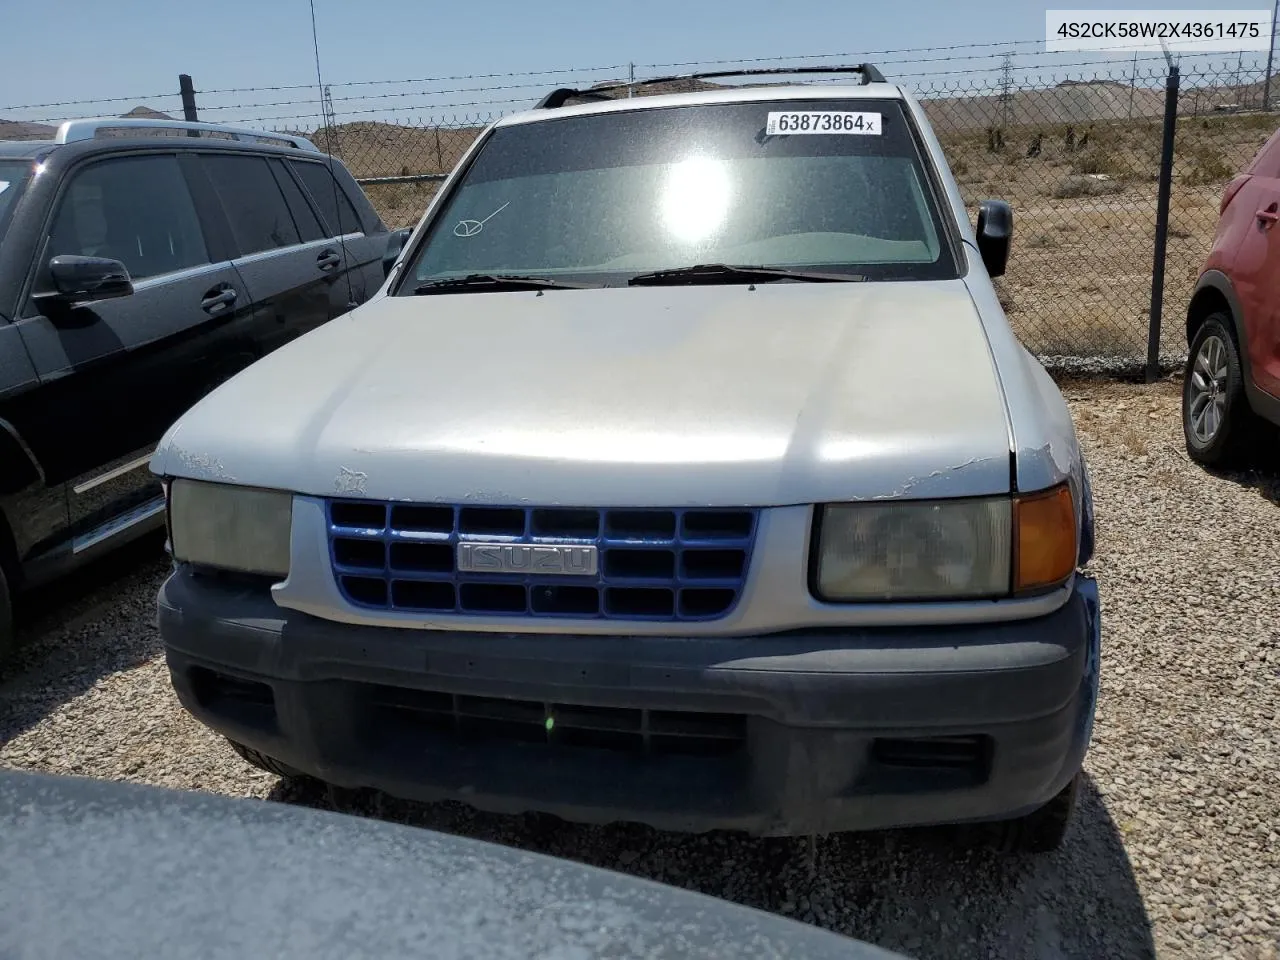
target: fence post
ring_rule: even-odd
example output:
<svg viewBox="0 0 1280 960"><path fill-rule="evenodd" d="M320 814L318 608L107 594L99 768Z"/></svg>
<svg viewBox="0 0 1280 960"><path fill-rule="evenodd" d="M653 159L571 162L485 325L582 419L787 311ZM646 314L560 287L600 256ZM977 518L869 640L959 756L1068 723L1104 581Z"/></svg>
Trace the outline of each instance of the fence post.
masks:
<svg viewBox="0 0 1280 960"><path fill-rule="evenodd" d="M192 77L186 74L179 74L180 93L185 121L194 123L198 120L194 89ZM197 135L195 131L188 131L188 135L193 136Z"/></svg>
<svg viewBox="0 0 1280 960"><path fill-rule="evenodd" d="M1161 159L1158 184L1158 190L1146 370L1146 383L1154 382L1159 376L1159 356L1170 201L1180 78L1178 65L1171 64L1167 75Z"/></svg>

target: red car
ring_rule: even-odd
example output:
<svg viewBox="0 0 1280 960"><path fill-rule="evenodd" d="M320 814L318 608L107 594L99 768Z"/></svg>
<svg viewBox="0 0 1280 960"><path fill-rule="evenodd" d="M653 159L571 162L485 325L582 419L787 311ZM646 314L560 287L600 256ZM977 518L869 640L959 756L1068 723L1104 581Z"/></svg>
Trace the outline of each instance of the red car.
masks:
<svg viewBox="0 0 1280 960"><path fill-rule="evenodd" d="M1280 129L1260 150L1248 168L1229 183L1221 200L1219 221L1211 250L1192 296L1187 319L1189 354L1183 385L1183 424L1188 454L1195 460L1212 466L1246 462L1262 443L1275 443L1271 425L1280 424L1280 227Z"/></svg>

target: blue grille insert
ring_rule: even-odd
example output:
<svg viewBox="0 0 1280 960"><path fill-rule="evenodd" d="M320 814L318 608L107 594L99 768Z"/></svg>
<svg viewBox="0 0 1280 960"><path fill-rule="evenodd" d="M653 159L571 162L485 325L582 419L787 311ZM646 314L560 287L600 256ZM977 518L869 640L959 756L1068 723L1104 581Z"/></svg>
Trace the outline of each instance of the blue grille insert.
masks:
<svg viewBox="0 0 1280 960"><path fill-rule="evenodd" d="M715 620L728 614L739 600L748 571L758 520L757 509L603 509L464 507L399 504L357 500L331 500L327 509L330 558L335 578L345 599L359 607L407 612L599 619L676 621ZM458 571L458 545L467 541L524 545L595 545L599 571L591 576L545 573L507 573Z"/></svg>

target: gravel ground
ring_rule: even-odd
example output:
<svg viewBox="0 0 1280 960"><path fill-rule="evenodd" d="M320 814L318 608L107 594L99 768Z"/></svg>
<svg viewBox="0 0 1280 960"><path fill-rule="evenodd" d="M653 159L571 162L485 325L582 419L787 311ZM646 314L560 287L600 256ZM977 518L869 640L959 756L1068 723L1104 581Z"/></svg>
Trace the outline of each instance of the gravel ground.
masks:
<svg viewBox="0 0 1280 960"><path fill-rule="evenodd" d="M368 813L506 843L634 873L804 919L919 957L1231 957L1272 960L1280 956L1280 570L1280 482L1275 471L1216 477L1190 464L1181 447L1177 386L1069 383L1065 385L1093 470L1100 550L1093 566L1101 584L1104 610L1103 694L1078 821L1062 851L1046 857L1009 859L959 845L951 831L902 832L803 840L753 840L735 835L677 836L630 825L585 828L541 818L482 815L457 804L418 806L387 800ZM153 544L34 599L24 617L27 648L10 679L0 684L0 765L118 779L313 805L327 802L320 789L288 784L243 765L222 742L184 714L171 694L154 625L153 597L166 569Z"/></svg>

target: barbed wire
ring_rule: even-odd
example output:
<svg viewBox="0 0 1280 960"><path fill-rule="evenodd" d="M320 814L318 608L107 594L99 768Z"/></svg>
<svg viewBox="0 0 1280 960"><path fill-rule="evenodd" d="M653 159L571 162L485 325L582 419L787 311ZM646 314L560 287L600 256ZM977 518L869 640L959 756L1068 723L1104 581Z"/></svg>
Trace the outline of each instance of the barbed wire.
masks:
<svg viewBox="0 0 1280 960"><path fill-rule="evenodd" d="M332 82L326 85L332 87L447 82L476 79L503 79L521 77L539 77L626 70L630 68L649 69L671 68L684 66L721 65L860 57L897 53L911 53L946 50L1004 47L1044 42L1041 40L1019 40L1000 43L961 44L902 48L854 53L812 54L808 55L710 60L641 64L614 64L599 66L444 76L438 77L344 81ZM252 92L278 92L302 89L314 89L314 83L253 87L239 87L200 89L196 93L207 95ZM0 109L21 109L18 107L5 107Z"/></svg>
<svg viewBox="0 0 1280 960"><path fill-rule="evenodd" d="M921 53L942 54L881 62L882 67L942 64L964 64L950 69L893 71L889 78L917 88L927 81L938 87L938 78L954 78L962 84L965 78L1005 75L1022 88L1055 81L1044 74L1069 74L1055 82L1072 79L1068 72L1080 68L1095 68L1094 80L1159 80L1157 70L1141 76L1137 66L1164 62L1163 53L1140 53L1124 61L1093 59L1046 62L1045 58L1063 56L1040 49L1015 49L1040 44L1038 39L923 47L906 47L864 52L639 64L640 71L663 69L794 62ZM327 98L330 102L348 105L339 111L344 116L366 116L414 111L445 111L474 106L501 106L512 110L537 95L469 99L464 101L439 103L430 98L467 93L511 94L520 91L541 91L544 85L538 78L625 70L627 65L614 65L534 71L458 75L402 80L345 81L325 85L344 89L378 85L424 85L448 81L498 79L518 82L352 94ZM199 103L201 113L242 113L242 122L308 119L323 115L323 97L314 96L244 103ZM1220 53L1191 51L1178 56L1188 82L1201 82L1211 73L1239 77L1244 71L1259 69L1252 59L1246 68L1242 56L1233 64L1208 62L1208 58L1224 56ZM84 107L140 101L172 102L179 96L174 92L137 96L61 101L0 107L0 112L63 107ZM212 97L243 93L301 90L317 93L315 83L256 87L211 88L197 91L200 96ZM1032 63L992 63L993 51L1012 52L1016 59ZM321 108L288 114L261 115L260 111L283 107ZM55 123L66 117L22 118L31 123ZM820 83L848 82L838 78L824 78L810 81ZM642 73L635 76L637 82L653 78ZM623 79L609 76L608 81L622 83ZM989 65L973 64L984 59Z"/></svg>
<svg viewBox="0 0 1280 960"><path fill-rule="evenodd" d="M84 106L98 104L125 102L132 102L136 103L143 100L156 100L164 98L179 98L179 92L170 90L169 92L145 95L102 98L98 99L66 101L35 104L0 106L0 110L11 111L33 109L41 109L65 106Z"/></svg>
<svg viewBox="0 0 1280 960"><path fill-rule="evenodd" d="M403 111L446 110L455 110L460 107L479 106L510 106L511 101L506 99L488 99L439 104L432 103L404 105ZM321 112L275 115L267 117L253 116L241 117L234 120L220 120L219 123L247 123L294 119L303 119L323 116ZM363 116L371 114L387 112L385 107L368 108L343 111L343 116Z"/></svg>
<svg viewBox="0 0 1280 960"><path fill-rule="evenodd" d="M498 85L431 90L421 90L342 97L331 97L329 102L360 102L421 96L450 95L448 94L537 89L544 92L547 85L540 83ZM202 107L203 110L218 110L241 109L246 106L257 107L266 107L289 106L323 102L322 98L315 97L303 99L259 103L244 105L215 105Z"/></svg>
<svg viewBox="0 0 1280 960"><path fill-rule="evenodd" d="M332 103L364 103L376 100L400 100L416 97L429 97L462 93L481 93L516 90L545 89L541 83L520 83L368 94L329 98ZM218 104L201 107L206 111L222 111L320 104L324 101L317 97L248 104ZM894 80L917 80L935 77L1003 72L1003 65L962 71L919 71L895 74ZM405 109L422 109L427 106L449 108L460 105L515 103L534 97L518 98L508 100L498 99L481 101L470 101L459 104L412 104ZM1052 69L1059 70L1099 65L1095 60L1055 64ZM1140 55L1130 62L1145 64L1164 61L1162 55L1155 54L1144 56ZM823 78L810 81L816 83L835 83L848 82L842 78ZM1165 74L1152 71L1143 75L1142 79L1162 80ZM366 114L382 108L368 108L341 112ZM637 77L637 82L654 79L651 77ZM311 114L299 115L283 115L283 117L306 116ZM1124 75L1129 78L1134 74L1130 71ZM1024 71L1034 68L1014 68ZM1029 78L1023 77L1021 82L1026 83ZM1213 54L1195 54L1200 57Z"/></svg>
<svg viewBox="0 0 1280 960"><path fill-rule="evenodd" d="M449 82L461 80L543 76L567 74L600 72L608 70L625 70L628 64L616 64L599 67L565 68L550 70L445 76L441 77L379 80L344 81L327 83L329 87L345 87L386 84ZM212 95L217 94L265 91L271 92L295 89L314 88L315 84L299 84L295 85L241 88L229 88L202 90L196 92Z"/></svg>
<svg viewBox="0 0 1280 960"><path fill-rule="evenodd" d="M399 113L381 121L393 126L414 126L403 119L405 114L416 114L421 125L423 116L440 118L426 121L432 124L456 124L464 121L443 119L442 115L462 108L479 107L507 108L495 111L500 114L513 108L511 101L503 99L476 99L443 103L422 102L403 105ZM924 99L954 95L978 96L999 94L1003 88L994 84L973 84L958 80L951 82L933 82L912 85L917 95ZM1149 81L1151 85L1136 88L1151 93L1160 90L1165 77L1165 73L1147 69L1136 74L1096 73L1067 78L1067 82L1079 83ZM323 116L320 111L279 115L245 115L231 122L250 124L315 119ZM1060 79L1053 82L1030 83L1025 80L1014 83L1014 94L1053 89L1065 81ZM388 115L384 106L343 111L339 118L368 117L377 114ZM1233 65L1229 70L1203 76L1221 79L1234 77L1237 71ZM1257 75L1246 72L1240 78L1253 84Z"/></svg>

